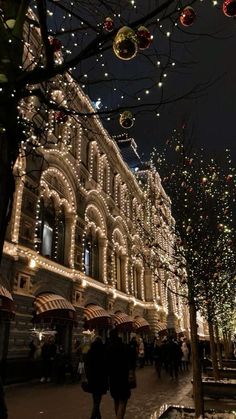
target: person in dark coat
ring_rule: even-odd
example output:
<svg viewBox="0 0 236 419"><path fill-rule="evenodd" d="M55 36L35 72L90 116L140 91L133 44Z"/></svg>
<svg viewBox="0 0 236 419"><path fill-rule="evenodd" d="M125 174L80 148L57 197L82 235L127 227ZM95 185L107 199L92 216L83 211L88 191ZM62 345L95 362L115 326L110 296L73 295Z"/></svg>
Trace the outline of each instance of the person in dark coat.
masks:
<svg viewBox="0 0 236 419"><path fill-rule="evenodd" d="M100 337L97 337L92 343L90 348L86 355L85 360L85 372L88 383L88 388L92 395L93 399L93 406L91 415L90 419L101 419L100 406L103 395L107 393L108 387L108 376L107 367L105 346L104 346Z"/></svg>
<svg viewBox="0 0 236 419"><path fill-rule="evenodd" d="M0 379L0 419L7 419L8 417L7 409L5 401L3 385L2 383L1 376Z"/></svg>
<svg viewBox="0 0 236 419"><path fill-rule="evenodd" d="M166 346L167 356L169 368L169 372L172 379L174 379L172 378L178 379L179 368L180 366L182 356L182 352L180 347L173 337L170 337L168 342Z"/></svg>
<svg viewBox="0 0 236 419"><path fill-rule="evenodd" d="M131 395L129 379L129 373L132 369L135 364L135 360L132 357L131 352L129 346L123 343L121 338L119 337L116 328L110 332L110 343L107 350L108 354L108 370L110 393L114 401L115 413L117 419L123 419L125 415L127 403Z"/></svg>
<svg viewBox="0 0 236 419"><path fill-rule="evenodd" d="M43 376L40 381L45 383L45 381L50 382L52 377L52 369L57 349L55 342L53 337L49 336L45 341L42 347L41 353L43 364Z"/></svg>
<svg viewBox="0 0 236 419"><path fill-rule="evenodd" d="M153 353L153 357L154 361L155 369L159 378L161 378L161 372L163 361L163 347L162 343L160 339L155 338L154 343Z"/></svg>

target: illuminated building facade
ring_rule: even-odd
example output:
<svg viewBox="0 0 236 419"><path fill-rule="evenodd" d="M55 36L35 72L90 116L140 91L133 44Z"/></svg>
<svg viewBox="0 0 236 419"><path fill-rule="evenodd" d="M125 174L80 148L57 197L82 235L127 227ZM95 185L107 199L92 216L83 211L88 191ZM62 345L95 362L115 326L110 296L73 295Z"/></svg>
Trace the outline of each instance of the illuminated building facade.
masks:
<svg viewBox="0 0 236 419"><path fill-rule="evenodd" d="M171 203L162 186L159 174L140 162L134 141L128 138L124 141L110 137L97 115L81 119L81 113L95 112L92 103L68 73L47 84L47 93L51 95L54 104L72 107L75 111L72 115L56 110L49 110L34 96L21 103L21 110L25 120L33 123L29 137L22 145L22 155L18 160L15 168L16 178L16 189L11 222L8 229L5 243L1 274L1 284L12 296L15 306L15 316L9 320L4 331L5 346L1 348L1 356L10 359L23 359L27 357L33 329L44 331L51 328L57 331L60 341L69 353L73 342L81 333L84 327L95 327L102 333L112 326L114 317L118 312L133 319L138 333L150 328L153 335L167 328L179 331L189 329L186 307L178 296L179 276L175 275L173 254L174 244L174 220L171 215ZM126 159L135 155L135 167ZM31 153L26 152L31 146ZM124 149L126 141L126 155Z"/></svg>

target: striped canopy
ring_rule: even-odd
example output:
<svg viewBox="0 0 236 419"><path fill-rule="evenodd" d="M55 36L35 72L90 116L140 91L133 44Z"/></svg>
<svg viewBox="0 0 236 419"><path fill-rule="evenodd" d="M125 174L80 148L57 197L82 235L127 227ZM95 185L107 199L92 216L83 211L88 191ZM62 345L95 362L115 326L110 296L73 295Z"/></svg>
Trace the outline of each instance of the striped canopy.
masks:
<svg viewBox="0 0 236 419"><path fill-rule="evenodd" d="M137 331L148 331L150 330L150 326L148 322L144 318L140 316L136 316L134 319L134 327L136 330Z"/></svg>
<svg viewBox="0 0 236 419"><path fill-rule="evenodd" d="M13 301L13 298L11 294L4 286L0 285L0 296L6 298L7 298Z"/></svg>
<svg viewBox="0 0 236 419"><path fill-rule="evenodd" d="M156 327L158 333L159 332L163 331L167 329L167 327L166 323L160 322L159 321Z"/></svg>
<svg viewBox="0 0 236 419"><path fill-rule="evenodd" d="M98 305L92 304L90 304L84 308L84 313L85 321L90 325L94 327L99 326L107 326L111 321L111 317L107 312L105 309Z"/></svg>
<svg viewBox="0 0 236 419"><path fill-rule="evenodd" d="M128 315L127 314L120 311L117 311L114 316L113 319L114 324L118 329L127 331L131 331L133 328L133 318Z"/></svg>
<svg viewBox="0 0 236 419"><path fill-rule="evenodd" d="M4 316L4 312L9 318L9 314L10 316L15 312L15 308L12 295L11 294L4 286L0 285L0 311Z"/></svg>
<svg viewBox="0 0 236 419"><path fill-rule="evenodd" d="M34 302L36 309L36 315L39 315L49 311L60 310L67 310L74 311L75 313L75 309L71 303L63 297L59 295L50 293L47 293L37 296Z"/></svg>

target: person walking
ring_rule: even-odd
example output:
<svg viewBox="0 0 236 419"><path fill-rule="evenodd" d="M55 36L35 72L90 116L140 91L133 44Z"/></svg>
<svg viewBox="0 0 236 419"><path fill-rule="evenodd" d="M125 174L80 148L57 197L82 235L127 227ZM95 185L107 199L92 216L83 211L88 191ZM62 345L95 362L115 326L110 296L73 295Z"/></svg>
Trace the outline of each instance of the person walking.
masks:
<svg viewBox="0 0 236 419"><path fill-rule="evenodd" d="M143 340L140 336L138 343L138 353L139 367L142 368L144 367L145 359L145 349Z"/></svg>
<svg viewBox="0 0 236 419"><path fill-rule="evenodd" d="M125 415L128 400L131 396L131 392L130 388L134 387L134 383L131 384L129 380L129 375L130 371L133 372L133 366L135 365L135 361L132 357L131 352L129 346L124 344L118 334L117 330L113 329L110 333L110 342L107 349L108 355L108 370L110 393L114 401L115 414L117 419L123 419Z"/></svg>
<svg viewBox="0 0 236 419"><path fill-rule="evenodd" d="M182 356L181 360L182 362L182 367L183 371L188 371L189 357L189 350L187 344L186 339L184 339L181 346Z"/></svg>
<svg viewBox="0 0 236 419"><path fill-rule="evenodd" d="M45 383L45 381L50 382L52 377L52 370L53 364L57 349L56 345L52 336L49 336L45 341L43 345L42 346L41 353L43 364L43 375L40 381Z"/></svg>
<svg viewBox="0 0 236 419"><path fill-rule="evenodd" d="M155 369L159 378L161 378L161 370L163 361L163 357L162 355L163 351L162 347L162 343L160 339L155 338L154 343L153 353L153 357L154 361Z"/></svg>
<svg viewBox="0 0 236 419"><path fill-rule="evenodd" d="M100 404L101 404L102 396L107 393L108 387L108 375L107 368L106 355L105 348L100 337L96 337L86 355L85 360L85 372L88 383L87 391L91 393L93 398L93 405L91 414L90 419L101 419Z"/></svg>
<svg viewBox="0 0 236 419"><path fill-rule="evenodd" d="M182 356L182 352L180 347L173 337L171 336L168 341L168 342L166 346L168 363L169 372L171 379L178 379L179 368L181 361Z"/></svg>

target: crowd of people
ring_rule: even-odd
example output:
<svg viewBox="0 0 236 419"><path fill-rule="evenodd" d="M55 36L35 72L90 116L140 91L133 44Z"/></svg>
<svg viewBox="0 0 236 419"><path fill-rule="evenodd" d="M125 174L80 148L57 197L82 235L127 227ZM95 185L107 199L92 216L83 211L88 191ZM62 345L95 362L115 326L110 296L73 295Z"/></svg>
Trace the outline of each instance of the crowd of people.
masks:
<svg viewBox="0 0 236 419"><path fill-rule="evenodd" d="M111 396L114 401L114 410L117 419L123 419L125 415L127 403L131 395L131 390L136 387L136 377L135 372L136 368L143 368L147 365L153 366L160 380L163 373L169 374L171 380L178 379L178 376L181 371L188 371L191 354L191 347L189 341L184 337L178 339L171 336L167 337L156 337L152 340L143 338L135 335L125 344L115 328L109 332L109 336L104 343L101 337L95 335L89 337L84 336L82 340L76 341L71 356L67 355L62 345L55 344L55 336L48 336L39 344L34 341L30 342L30 349L29 356L33 358L40 358L42 366L42 375L40 381L43 383L53 381L57 383L64 383L67 373L69 373L73 382L81 381L82 388L92 395L92 410L90 419L101 419L100 407L102 396L109 391ZM0 398L2 403L4 402L3 393L0 392ZM4 419L7 418L7 413L5 412Z"/></svg>
<svg viewBox="0 0 236 419"><path fill-rule="evenodd" d="M104 345L100 337L96 337L84 358L86 381L82 381L82 386L85 391L92 394L93 404L92 411L90 419L101 419L100 406L103 395L109 390L110 394L114 401L114 406L116 418L120 419L124 419L127 403L131 394L131 389L136 387L136 382L135 371L137 367L142 368L146 365L152 365L155 367L158 377L161 378L161 372L164 370L169 374L171 379L177 379L180 371L188 371L191 353L190 345L186 338L178 340L171 337L162 339L156 338L152 341L147 341L140 337L133 336L128 344L123 343L116 330L111 330L109 338Z"/></svg>

